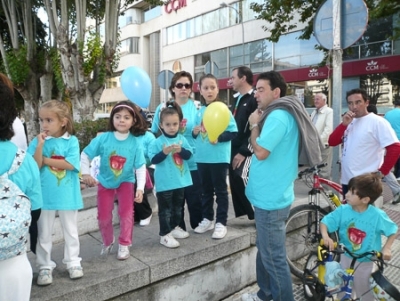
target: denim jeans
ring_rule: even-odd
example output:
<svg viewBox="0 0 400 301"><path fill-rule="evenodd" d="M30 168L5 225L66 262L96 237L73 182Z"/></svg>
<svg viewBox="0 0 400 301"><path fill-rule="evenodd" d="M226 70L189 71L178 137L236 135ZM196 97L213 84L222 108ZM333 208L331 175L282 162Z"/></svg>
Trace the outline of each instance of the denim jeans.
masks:
<svg viewBox="0 0 400 301"><path fill-rule="evenodd" d="M214 192L216 196L217 209L216 222L222 224L226 226L228 211L229 202L228 199L228 195L226 179L227 177L228 163L198 163L198 170L201 178L202 184L202 216L210 221L214 220Z"/></svg>
<svg viewBox="0 0 400 301"><path fill-rule="evenodd" d="M159 211L158 212L160 228L159 235L162 236L169 234L181 221L182 207L184 203L184 188L169 190L156 193L158 206Z"/></svg>
<svg viewBox="0 0 400 301"><path fill-rule="evenodd" d="M193 184L190 186L184 188L184 198L186 202L189 214L190 224L192 229L196 228L202 220L202 215L201 192L201 186L202 186L198 170L190 171L192 179ZM182 217L179 225L182 229L186 230L186 225L184 219L184 207L185 203L183 202L181 210L182 214L181 215Z"/></svg>
<svg viewBox="0 0 400 301"><path fill-rule="evenodd" d="M255 207L255 216L257 235L256 243L258 250L256 260L256 264L257 282L260 289L257 293L258 297L262 300L287 301L294 301L291 276L289 268L286 259L285 238L286 240L285 222L289 214L290 206L277 210L265 210Z"/></svg>

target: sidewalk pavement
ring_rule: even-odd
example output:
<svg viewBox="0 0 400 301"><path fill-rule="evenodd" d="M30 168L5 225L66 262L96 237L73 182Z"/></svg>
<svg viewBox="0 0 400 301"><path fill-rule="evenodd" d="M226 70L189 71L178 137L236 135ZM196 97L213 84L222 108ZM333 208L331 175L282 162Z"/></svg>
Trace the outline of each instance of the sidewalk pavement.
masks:
<svg viewBox="0 0 400 301"><path fill-rule="evenodd" d="M388 261L384 271L384 274L387 279L400 290L400 230L392 248L392 259ZM383 209L394 222L400 227L400 204L393 205L391 203L393 196L389 188L384 184L383 199ZM307 198L307 193L309 189L300 179L295 182L295 191L296 199L293 205L294 206L302 199ZM249 286L221 301L241 301L241 295L245 293L250 293L257 292L259 288L256 282L255 284ZM294 296L296 301L305 301L301 280L296 277L292 276L293 288Z"/></svg>

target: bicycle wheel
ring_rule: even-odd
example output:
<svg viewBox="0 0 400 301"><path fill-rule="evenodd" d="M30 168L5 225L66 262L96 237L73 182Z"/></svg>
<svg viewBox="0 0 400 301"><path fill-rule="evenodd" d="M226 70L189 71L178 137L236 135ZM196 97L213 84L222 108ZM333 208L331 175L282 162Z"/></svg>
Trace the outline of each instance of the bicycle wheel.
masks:
<svg viewBox="0 0 400 301"><path fill-rule="evenodd" d="M328 212L318 206L306 204L308 205L301 205L293 208L290 212L290 214L286 223L286 244L287 260L292 274L301 279L303 275L306 262L308 257L312 251L316 251L321 239L319 228L319 222ZM338 241L337 233L333 233L329 235L334 241Z"/></svg>

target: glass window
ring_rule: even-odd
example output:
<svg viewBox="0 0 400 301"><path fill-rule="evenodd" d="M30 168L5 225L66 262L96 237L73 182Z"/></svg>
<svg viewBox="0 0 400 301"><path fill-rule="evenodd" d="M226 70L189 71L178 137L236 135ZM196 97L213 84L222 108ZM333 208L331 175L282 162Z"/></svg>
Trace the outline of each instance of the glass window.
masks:
<svg viewBox="0 0 400 301"><path fill-rule="evenodd" d="M199 36L199 35L203 34L202 27L202 16L199 16L195 18L194 21L195 32L195 36Z"/></svg>
<svg viewBox="0 0 400 301"><path fill-rule="evenodd" d="M213 74L218 78L222 78L227 77L229 76L228 71L227 53L227 49L222 49L215 51L211 52L211 59L214 63L214 72Z"/></svg>
<svg viewBox="0 0 400 301"><path fill-rule="evenodd" d="M163 6L157 6L155 7L150 9L144 12L144 22L146 22L159 16L161 16L161 7Z"/></svg>
<svg viewBox="0 0 400 301"><path fill-rule="evenodd" d="M122 27L123 27L130 24L141 24L142 22L142 10L133 8L132 8L123 12L123 15L120 15L119 18L119 26Z"/></svg>
<svg viewBox="0 0 400 301"><path fill-rule="evenodd" d="M229 65L230 69L233 69L234 68L245 64L245 53L246 55L245 49L241 43L240 45L234 46L229 48Z"/></svg>
<svg viewBox="0 0 400 301"><path fill-rule="evenodd" d="M260 5L264 3L266 1L264 0L244 0L242 1L243 17L243 21L245 21L254 20L256 15L254 11L250 8L250 5L253 3L260 4Z"/></svg>
<svg viewBox="0 0 400 301"><path fill-rule="evenodd" d="M120 47L121 51L121 55L132 53L139 53L139 37L131 37L127 39L121 41L121 45Z"/></svg>
<svg viewBox="0 0 400 301"><path fill-rule="evenodd" d="M308 40L302 40L298 39L299 32L295 32L285 35L281 36L279 42L274 45L274 61L275 69L278 70L294 68L305 66L318 65L323 59L323 52L315 49L314 45L319 44L313 36Z"/></svg>
<svg viewBox="0 0 400 301"><path fill-rule="evenodd" d="M255 73L258 72L263 72L267 71L272 70L272 43L266 40L260 40L249 43L249 62L251 70Z"/></svg>
<svg viewBox="0 0 400 301"><path fill-rule="evenodd" d="M218 30L219 28L219 22L216 22L216 20L219 20L220 16L220 10L216 10L209 13L203 15L203 22L202 24L203 34Z"/></svg>

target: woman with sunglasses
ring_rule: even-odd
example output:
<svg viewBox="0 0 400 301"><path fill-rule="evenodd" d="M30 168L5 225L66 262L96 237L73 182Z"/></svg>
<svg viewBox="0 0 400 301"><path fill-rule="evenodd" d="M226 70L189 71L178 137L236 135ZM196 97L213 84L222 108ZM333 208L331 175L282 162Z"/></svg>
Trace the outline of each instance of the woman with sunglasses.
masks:
<svg viewBox="0 0 400 301"><path fill-rule="evenodd" d="M194 151L195 140L192 135L192 131L195 125L196 117L198 112L198 108L194 101L189 97L192 92L193 80L191 73L184 71L179 71L173 77L169 89L171 95L176 103L179 104L183 114L183 119L181 123L179 132L186 138ZM196 228L202 220L201 191L201 183L196 164L194 161L194 155L188 161L188 162L193 184L191 186L185 187L184 193L184 197L186 201L189 213L191 229ZM157 108L154 115L151 131L156 134L159 132L160 112L166 105L162 102ZM186 226L184 220L184 204L182 204L182 220L179 226L186 231ZM155 188L157 191L157 183L155 183Z"/></svg>

